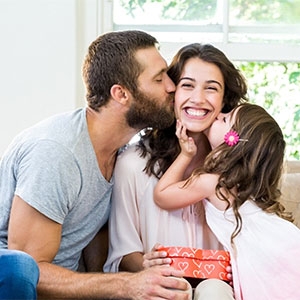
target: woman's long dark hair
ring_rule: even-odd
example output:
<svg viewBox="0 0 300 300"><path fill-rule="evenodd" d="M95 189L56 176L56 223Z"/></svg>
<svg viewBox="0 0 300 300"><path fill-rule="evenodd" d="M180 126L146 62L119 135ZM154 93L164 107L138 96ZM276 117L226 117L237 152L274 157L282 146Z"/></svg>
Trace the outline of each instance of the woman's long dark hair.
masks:
<svg viewBox="0 0 300 300"><path fill-rule="evenodd" d="M239 104L247 99L247 85L243 76L240 72L224 54L224 53L217 48L209 44L192 43L186 46L182 47L174 57L168 69L168 74L173 81L177 85L186 62L191 58L198 58L206 62L212 63L219 67L224 79L225 87L222 112L227 112L231 110ZM151 130L146 133L138 145L144 158L148 153L150 156L145 169L148 175L152 174L158 178L160 178L178 155L180 151L180 147L175 132L176 126L175 119L173 125L168 128L160 130Z"/></svg>

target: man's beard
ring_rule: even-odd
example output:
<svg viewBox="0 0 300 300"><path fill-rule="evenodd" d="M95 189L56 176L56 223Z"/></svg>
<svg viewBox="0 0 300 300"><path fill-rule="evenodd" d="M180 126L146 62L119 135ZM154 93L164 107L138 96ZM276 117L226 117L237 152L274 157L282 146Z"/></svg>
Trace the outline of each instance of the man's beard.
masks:
<svg viewBox="0 0 300 300"><path fill-rule="evenodd" d="M146 128L150 127L156 129L163 129L170 126L174 121L174 109L172 103L174 99L174 94L170 94L166 102L162 103L159 100L159 99L148 97L141 91L137 90L133 95L134 100L133 101L126 116L127 122L130 127L135 128L140 130Z"/></svg>

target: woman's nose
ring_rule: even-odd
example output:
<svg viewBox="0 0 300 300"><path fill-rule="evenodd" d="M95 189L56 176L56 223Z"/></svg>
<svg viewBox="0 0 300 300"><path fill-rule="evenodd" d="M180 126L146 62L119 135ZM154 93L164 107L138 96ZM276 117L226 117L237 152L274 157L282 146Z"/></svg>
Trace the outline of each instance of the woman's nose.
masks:
<svg viewBox="0 0 300 300"><path fill-rule="evenodd" d="M205 101L205 96L204 91L203 93L200 89L196 89L191 93L190 100L191 102L196 103L204 103Z"/></svg>

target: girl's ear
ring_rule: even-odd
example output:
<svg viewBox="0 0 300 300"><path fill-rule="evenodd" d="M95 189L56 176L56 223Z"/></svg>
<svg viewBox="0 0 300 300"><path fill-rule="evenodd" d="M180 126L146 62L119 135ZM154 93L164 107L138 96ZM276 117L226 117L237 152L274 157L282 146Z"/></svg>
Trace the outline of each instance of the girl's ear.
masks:
<svg viewBox="0 0 300 300"><path fill-rule="evenodd" d="M125 88L118 84L114 84L111 88L110 93L111 93L111 97L116 101L123 105L127 105L128 101L129 103L130 95L131 95L129 91Z"/></svg>

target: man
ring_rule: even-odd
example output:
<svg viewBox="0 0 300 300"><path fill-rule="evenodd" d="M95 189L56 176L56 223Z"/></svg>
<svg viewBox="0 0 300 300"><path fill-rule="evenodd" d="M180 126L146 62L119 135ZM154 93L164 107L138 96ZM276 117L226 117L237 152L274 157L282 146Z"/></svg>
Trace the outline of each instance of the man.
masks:
<svg viewBox="0 0 300 300"><path fill-rule="evenodd" d="M0 176L1 222L0 226L1 234L0 247L25 251L37 261L40 271L40 277L38 285L38 297L49 299L103 298L132 299L188 299L187 284L169 275L182 276L183 274L168 267L150 269L137 273L125 273L109 274L76 272L82 251L106 222L110 209L110 199L113 183L113 170L118 149L129 141L138 131L149 126L163 128L170 125L173 120L173 94L176 87L166 73L167 64L156 48L157 41L151 36L141 31L125 31L103 34L90 45L83 67L83 75L87 92L87 107L52 117L23 132L13 141L2 160L0 167Z"/></svg>

